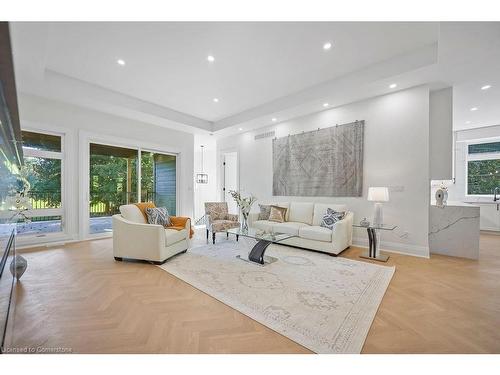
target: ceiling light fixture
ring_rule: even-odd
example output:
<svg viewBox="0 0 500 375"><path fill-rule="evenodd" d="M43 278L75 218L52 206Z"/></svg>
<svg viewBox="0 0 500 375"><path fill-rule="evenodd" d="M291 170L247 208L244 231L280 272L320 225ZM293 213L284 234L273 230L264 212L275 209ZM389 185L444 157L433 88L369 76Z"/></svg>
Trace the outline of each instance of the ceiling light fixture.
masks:
<svg viewBox="0 0 500 375"><path fill-rule="evenodd" d="M393 83L388 86L390 87L388 88L393 89L397 87L397 84L395 83Z"/></svg>
<svg viewBox="0 0 500 375"><path fill-rule="evenodd" d="M207 60L210 62L214 62L215 60L214 56L210 55L208 55Z"/></svg>
<svg viewBox="0 0 500 375"><path fill-rule="evenodd" d="M197 173L195 179L198 184L208 184L208 174L204 173L204 162L203 153L204 147L205 146L201 145L201 172Z"/></svg>
<svg viewBox="0 0 500 375"><path fill-rule="evenodd" d="M325 50L330 50L332 46L333 45L329 42L325 42L327 43L324 43L323 48Z"/></svg>
<svg viewBox="0 0 500 375"><path fill-rule="evenodd" d="M491 88L491 85L485 85L481 87L481 90L487 90Z"/></svg>
<svg viewBox="0 0 500 375"><path fill-rule="evenodd" d="M277 118L272 118L272 122L277 122Z"/></svg>
<svg viewBox="0 0 500 375"><path fill-rule="evenodd" d="M323 107L325 107L325 108L329 106L329 103L323 103Z"/></svg>
<svg viewBox="0 0 500 375"><path fill-rule="evenodd" d="M477 111L478 109L478 107L474 107L470 108L470 111Z"/></svg>
<svg viewBox="0 0 500 375"><path fill-rule="evenodd" d="M217 98L213 98L213 102L218 103L219 101L219 99Z"/></svg>
<svg viewBox="0 0 500 375"><path fill-rule="evenodd" d="M466 121L465 124L471 124L471 121Z"/></svg>
<svg viewBox="0 0 500 375"><path fill-rule="evenodd" d="M240 128L237 130L241 131L244 129Z"/></svg>
<svg viewBox="0 0 500 375"><path fill-rule="evenodd" d="M124 60L122 59L118 59L117 62L118 65L123 66L126 64Z"/></svg>

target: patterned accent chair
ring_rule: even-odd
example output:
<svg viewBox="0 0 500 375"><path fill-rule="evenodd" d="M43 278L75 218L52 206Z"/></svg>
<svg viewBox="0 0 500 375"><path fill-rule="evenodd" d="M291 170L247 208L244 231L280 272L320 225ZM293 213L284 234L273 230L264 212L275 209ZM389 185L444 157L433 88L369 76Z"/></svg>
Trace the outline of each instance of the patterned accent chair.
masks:
<svg viewBox="0 0 500 375"><path fill-rule="evenodd" d="M210 231L212 234L212 240L215 245L215 237L217 232L224 232L228 229L234 228L238 228L240 224L238 220L238 215L228 213L228 207L227 202L205 202L205 211L207 222L207 227L206 232L208 241ZM238 235L236 235L236 239L238 242ZM227 233L227 237L230 235Z"/></svg>

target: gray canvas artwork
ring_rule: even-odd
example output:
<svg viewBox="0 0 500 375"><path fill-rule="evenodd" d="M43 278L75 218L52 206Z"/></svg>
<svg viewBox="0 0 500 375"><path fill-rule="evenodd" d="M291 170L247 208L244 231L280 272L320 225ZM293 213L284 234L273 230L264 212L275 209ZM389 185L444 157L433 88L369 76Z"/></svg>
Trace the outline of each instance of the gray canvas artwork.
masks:
<svg viewBox="0 0 500 375"><path fill-rule="evenodd" d="M334 197L362 197L364 121L358 121L353 123L316 130L273 140L273 196L311 196Z"/></svg>

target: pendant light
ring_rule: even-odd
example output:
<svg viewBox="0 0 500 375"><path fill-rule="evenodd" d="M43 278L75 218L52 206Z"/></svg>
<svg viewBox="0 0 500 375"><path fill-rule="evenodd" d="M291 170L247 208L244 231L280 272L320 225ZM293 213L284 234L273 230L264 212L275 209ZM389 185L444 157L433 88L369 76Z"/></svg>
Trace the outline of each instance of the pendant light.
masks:
<svg viewBox="0 0 500 375"><path fill-rule="evenodd" d="M204 164L203 153L204 147L205 146L201 145L201 172L196 174L196 183L203 184L208 184L208 174L204 173Z"/></svg>

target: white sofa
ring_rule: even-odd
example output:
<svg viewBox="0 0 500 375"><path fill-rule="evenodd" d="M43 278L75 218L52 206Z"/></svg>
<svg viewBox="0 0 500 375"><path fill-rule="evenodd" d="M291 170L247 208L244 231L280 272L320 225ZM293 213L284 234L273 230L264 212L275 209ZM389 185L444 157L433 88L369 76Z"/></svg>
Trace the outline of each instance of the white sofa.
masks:
<svg viewBox="0 0 500 375"><path fill-rule="evenodd" d="M259 213L251 213L249 216L249 225L254 228L266 231L272 231L296 235L279 243L283 244L326 253L336 255L352 245L352 233L353 213L348 211L346 205L305 202L296 202L284 203L280 202L273 205L287 208L285 222L279 223L267 220L258 220ZM334 225L333 230L326 228L320 226L323 217L328 207L337 211L347 211L346 216Z"/></svg>
<svg viewBox="0 0 500 375"><path fill-rule="evenodd" d="M181 230L167 229L160 225L148 224L143 215L137 206L131 204L119 206L121 214L113 215L113 254L116 260L130 259L147 261L157 264L161 264L170 258L180 253L186 252L189 247L190 237L190 220L187 221L185 228Z"/></svg>

